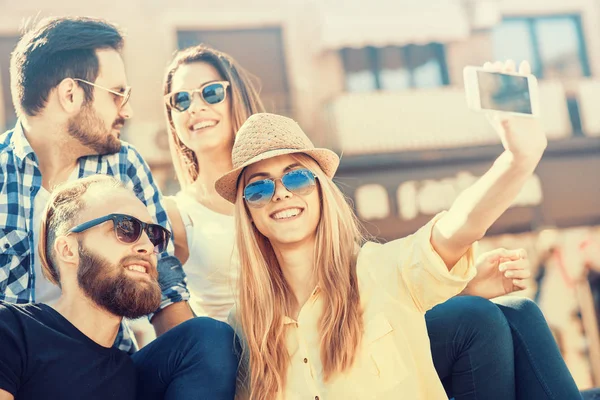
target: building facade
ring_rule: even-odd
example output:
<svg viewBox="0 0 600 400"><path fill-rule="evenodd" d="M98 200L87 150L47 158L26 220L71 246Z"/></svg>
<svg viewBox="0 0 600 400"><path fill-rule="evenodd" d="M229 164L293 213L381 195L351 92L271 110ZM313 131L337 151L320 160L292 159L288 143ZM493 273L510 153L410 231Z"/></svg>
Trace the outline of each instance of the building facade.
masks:
<svg viewBox="0 0 600 400"><path fill-rule="evenodd" d="M542 120L550 141L546 155L514 205L492 228L481 246L526 246L535 262L536 281L531 296L540 302L580 387L600 386L600 341L598 333L596 284L588 276L600 266L600 252L583 255L583 248L592 248L600 242L600 113L596 110L600 100L600 0L424 0L260 0L192 1L142 0L85 2L70 0L16 2L0 0L0 127L12 127L16 120L10 96L8 61L26 19L55 15L80 15L102 17L120 25L128 35L123 55L133 93L131 101L135 114L123 134L147 159L165 194L178 190L170 160L162 99L163 72L175 50L203 42L231 54L260 81L262 97L269 111L293 116L317 144L331 147L343 155L337 182L351 199L369 232L385 240L409 234L436 213L448 207L459 192L485 171L501 150L499 140L483 116L467 109L463 88L462 68L492 60L529 60L539 81ZM557 307L549 298L569 299ZM549 231L554 239L546 244Z"/></svg>

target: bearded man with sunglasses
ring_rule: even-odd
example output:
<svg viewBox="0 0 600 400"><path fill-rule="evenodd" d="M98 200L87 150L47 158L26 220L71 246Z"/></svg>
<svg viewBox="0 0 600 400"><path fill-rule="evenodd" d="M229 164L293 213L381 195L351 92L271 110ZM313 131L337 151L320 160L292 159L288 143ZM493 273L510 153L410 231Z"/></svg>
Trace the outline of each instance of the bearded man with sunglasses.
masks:
<svg viewBox="0 0 600 400"><path fill-rule="evenodd" d="M59 399L200 399L233 398L238 360L232 350L219 359L210 359L210 368L199 360L210 355L210 348L232 346L234 342L233 330L226 324L209 318L194 318L179 325L130 356L112 346L123 318L139 318L158 308L161 300L161 290L158 282L157 257L168 246L170 231L154 223L145 205L117 179L102 175L96 175L60 185L53 193L42 216L39 246L43 274L48 280L62 289L61 297L51 306L43 303L16 305L0 301L0 400ZM189 333L215 330L220 333L199 342ZM229 393L226 397L220 388L227 384Z"/></svg>
<svg viewBox="0 0 600 400"><path fill-rule="evenodd" d="M60 183L99 173L114 176L130 188L147 207L155 222L169 228L168 218L162 204L162 197L147 165L133 146L120 140L121 129L133 113L129 101L130 92L120 51L123 45L123 36L115 26L99 19L72 17L44 19L21 38L11 57L11 87L14 105L19 119L14 129L0 135L0 300L15 303L43 302L50 303L58 298L60 290L42 277L40 257L36 250L41 212L49 198L51 189ZM189 293L181 264L174 255L173 244L158 256L158 268L162 294L160 305L149 316L158 336L185 320L194 318L188 303ZM115 344L121 349L133 353L137 348L133 335L124 325Z"/></svg>

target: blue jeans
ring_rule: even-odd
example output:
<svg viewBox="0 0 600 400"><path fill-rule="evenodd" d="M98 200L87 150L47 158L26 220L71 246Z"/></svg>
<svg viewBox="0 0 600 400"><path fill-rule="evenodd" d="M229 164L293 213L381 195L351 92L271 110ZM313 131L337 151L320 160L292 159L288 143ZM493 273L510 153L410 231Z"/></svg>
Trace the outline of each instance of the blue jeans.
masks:
<svg viewBox="0 0 600 400"><path fill-rule="evenodd" d="M137 372L137 398L147 400L200 399L223 400L233 400L235 393L238 359L234 348L237 344L233 329L227 324L205 317L198 317L187 321L171 329L132 355Z"/></svg>
<svg viewBox="0 0 600 400"><path fill-rule="evenodd" d="M581 396L541 312L535 303L527 299L511 297L500 299L497 304L478 297L457 296L425 313L434 364L449 397L459 400L481 399L490 400L533 399L580 400Z"/></svg>

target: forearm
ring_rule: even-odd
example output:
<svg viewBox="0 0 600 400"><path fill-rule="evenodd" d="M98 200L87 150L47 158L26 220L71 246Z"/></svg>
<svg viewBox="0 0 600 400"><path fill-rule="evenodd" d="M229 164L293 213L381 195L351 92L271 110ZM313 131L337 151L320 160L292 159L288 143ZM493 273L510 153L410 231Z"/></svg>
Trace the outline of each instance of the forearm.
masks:
<svg viewBox="0 0 600 400"><path fill-rule="evenodd" d="M437 223L432 236L432 244L446 263L450 267L464 254L473 243L483 237L489 228L508 208L512 203L525 183L531 176L539 160L534 158L516 158L509 152L504 152L496 161L490 170L475 183L458 197L450 209Z"/></svg>
<svg viewBox="0 0 600 400"><path fill-rule="evenodd" d="M188 303L190 295L187 289L186 277L180 262L176 257L168 255L158 261L159 282L162 292L162 296L160 310L151 316L150 320L153 325L158 336L179 324L189 319L193 318L193 313Z"/></svg>
<svg viewBox="0 0 600 400"><path fill-rule="evenodd" d="M155 330L156 335L159 336L181 323L194 317L193 313L187 301L183 301L172 304L157 313L152 317L151 322Z"/></svg>

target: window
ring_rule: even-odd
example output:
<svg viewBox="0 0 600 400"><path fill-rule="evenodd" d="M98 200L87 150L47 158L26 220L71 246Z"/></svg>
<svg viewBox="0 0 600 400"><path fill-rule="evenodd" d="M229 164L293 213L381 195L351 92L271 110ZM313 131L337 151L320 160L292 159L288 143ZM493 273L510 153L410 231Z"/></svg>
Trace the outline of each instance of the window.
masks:
<svg viewBox="0 0 600 400"><path fill-rule="evenodd" d="M590 72L582 30L581 19L578 15L562 15L558 16L523 18L507 18L493 30L492 36L495 59L499 60L512 59L516 61L527 60L531 63L533 73L540 78L574 78L590 76Z"/></svg>
<svg viewBox="0 0 600 400"><path fill-rule="evenodd" d="M281 28L277 27L235 30L181 30L177 31L178 45L180 49L203 43L229 54L237 60L239 64L257 79L257 86L260 90L260 96L267 110L276 113L293 116L292 104L290 94Z"/></svg>
<svg viewBox="0 0 600 400"><path fill-rule="evenodd" d="M522 60L528 60L532 66L532 71L538 78L559 79L574 79L590 76L590 72L580 15L558 15L553 16L522 18L507 18L493 30L492 37L495 60L501 60L512 59L518 62ZM582 127L578 99L572 95L568 95L566 100L574 135L581 135Z"/></svg>
<svg viewBox="0 0 600 400"><path fill-rule="evenodd" d="M10 77L9 72L10 56L19 40L19 36L0 36L0 93L2 110L0 110L0 133L13 127L16 122L16 116L12 101L10 87Z"/></svg>
<svg viewBox="0 0 600 400"><path fill-rule="evenodd" d="M412 88L438 87L449 84L444 45L436 43L424 45L410 45L402 47L392 46L379 48L369 47L356 49L352 48L345 48L340 51L344 64L346 80L346 89L350 92L366 92L378 90L400 90Z"/></svg>

